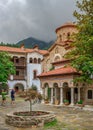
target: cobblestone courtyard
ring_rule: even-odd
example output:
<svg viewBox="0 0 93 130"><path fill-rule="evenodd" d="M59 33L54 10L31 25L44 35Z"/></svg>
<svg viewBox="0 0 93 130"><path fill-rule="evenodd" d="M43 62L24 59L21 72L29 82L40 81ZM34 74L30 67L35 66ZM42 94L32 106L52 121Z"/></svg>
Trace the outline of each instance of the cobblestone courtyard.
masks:
<svg viewBox="0 0 93 130"><path fill-rule="evenodd" d="M41 110L54 111L54 112L59 123L57 127L53 128L24 128L25 129L21 128L18 128L10 126L6 124L5 123L5 115L10 112L13 111L25 111L29 110L29 102L25 102L23 99L17 98L16 103L16 105L15 106L11 106L9 98L6 105L7 106L1 106L0 104L0 130L32 130L30 129L35 130L93 130L93 112L91 111L84 111L86 110L72 108L64 107L53 106L41 104L36 104L33 106L33 110ZM0 100L1 102L1 98Z"/></svg>

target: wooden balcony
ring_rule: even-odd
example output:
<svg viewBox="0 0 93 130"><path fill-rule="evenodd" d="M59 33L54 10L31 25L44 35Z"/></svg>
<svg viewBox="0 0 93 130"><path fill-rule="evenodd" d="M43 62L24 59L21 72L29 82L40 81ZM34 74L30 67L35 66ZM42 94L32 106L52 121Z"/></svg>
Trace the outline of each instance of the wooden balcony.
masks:
<svg viewBox="0 0 93 130"><path fill-rule="evenodd" d="M25 76L18 76L14 75L13 78L13 80L25 80Z"/></svg>
<svg viewBox="0 0 93 130"><path fill-rule="evenodd" d="M16 63L13 64L17 67L26 67L26 64L24 62L23 64L21 63L22 64Z"/></svg>

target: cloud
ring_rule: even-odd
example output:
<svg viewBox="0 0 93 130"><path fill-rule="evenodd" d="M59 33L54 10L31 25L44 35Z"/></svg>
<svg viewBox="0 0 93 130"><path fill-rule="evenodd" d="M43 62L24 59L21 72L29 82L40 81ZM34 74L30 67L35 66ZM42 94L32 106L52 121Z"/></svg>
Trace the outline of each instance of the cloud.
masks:
<svg viewBox="0 0 93 130"><path fill-rule="evenodd" d="M25 38L33 36L42 40L49 41L53 39L56 39L55 29L63 24L68 21L74 21L73 12L76 9L75 4L75 0L0 0L0 42L2 41L7 43L15 43Z"/></svg>

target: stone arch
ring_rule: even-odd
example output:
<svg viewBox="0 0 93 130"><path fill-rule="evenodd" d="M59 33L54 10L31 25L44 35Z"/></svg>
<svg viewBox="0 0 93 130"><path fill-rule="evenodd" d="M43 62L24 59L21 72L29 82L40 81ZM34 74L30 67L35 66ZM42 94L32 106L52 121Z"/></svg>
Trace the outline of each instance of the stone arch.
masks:
<svg viewBox="0 0 93 130"><path fill-rule="evenodd" d="M14 85L14 88L16 92L23 91L24 91L24 85L22 83L18 83Z"/></svg>
<svg viewBox="0 0 93 130"><path fill-rule="evenodd" d="M64 99L69 100L69 104L71 101L71 88L69 87L69 83L67 82L63 82L63 87L64 95Z"/></svg>
<svg viewBox="0 0 93 130"><path fill-rule="evenodd" d="M55 82L53 85L53 87L58 87L58 83Z"/></svg>
<svg viewBox="0 0 93 130"><path fill-rule="evenodd" d="M51 96L51 88L49 88L49 84L47 83L45 83L44 86L44 98L50 100Z"/></svg>
<svg viewBox="0 0 93 130"><path fill-rule="evenodd" d="M63 89L65 87L69 87L69 86L68 82L64 82L63 85Z"/></svg>
<svg viewBox="0 0 93 130"><path fill-rule="evenodd" d="M62 59L61 58L60 54L56 54L54 58L54 61L58 61Z"/></svg>

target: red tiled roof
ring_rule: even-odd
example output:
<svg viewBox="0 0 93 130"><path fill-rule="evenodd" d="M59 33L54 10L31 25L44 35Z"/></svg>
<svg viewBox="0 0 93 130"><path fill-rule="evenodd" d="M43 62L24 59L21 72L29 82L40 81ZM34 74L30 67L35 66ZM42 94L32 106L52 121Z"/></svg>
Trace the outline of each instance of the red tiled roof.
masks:
<svg viewBox="0 0 93 130"><path fill-rule="evenodd" d="M63 68L56 69L51 71L45 72L40 75L37 76L39 77L43 77L57 75L61 75L70 74L74 74L74 73L78 74L78 72L76 71L77 70L71 67L61 67Z"/></svg>
<svg viewBox="0 0 93 130"><path fill-rule="evenodd" d="M43 54L43 55L48 53L48 51L46 50L37 50L37 51L34 49L21 48L17 48L4 46L0 46L0 51L13 52L20 53L24 53L35 52L35 51L41 54Z"/></svg>
<svg viewBox="0 0 93 130"><path fill-rule="evenodd" d="M67 62L71 60L72 59L64 59L57 61L51 63L54 64L55 64Z"/></svg>
<svg viewBox="0 0 93 130"><path fill-rule="evenodd" d="M15 52L21 53L25 53L25 51L23 49L19 48L10 47L4 46L0 46L0 51Z"/></svg>
<svg viewBox="0 0 93 130"><path fill-rule="evenodd" d="M41 50L37 49L39 50L31 49L26 49L27 54L28 53L37 52L44 55L45 54L49 53L48 52L47 50Z"/></svg>

